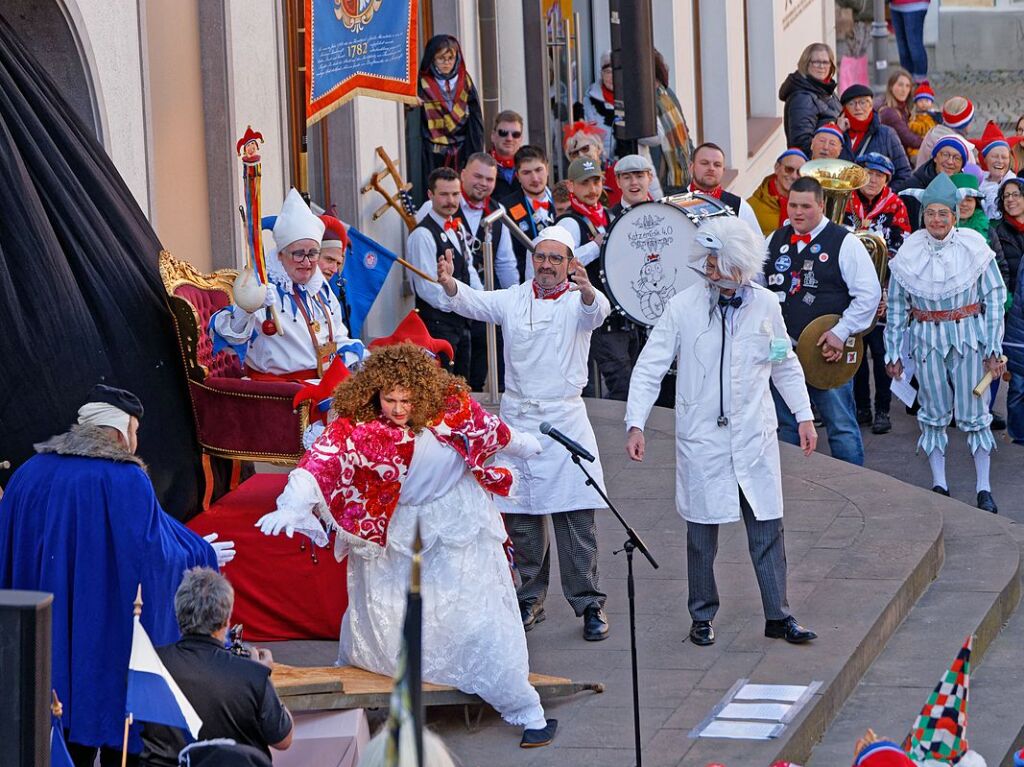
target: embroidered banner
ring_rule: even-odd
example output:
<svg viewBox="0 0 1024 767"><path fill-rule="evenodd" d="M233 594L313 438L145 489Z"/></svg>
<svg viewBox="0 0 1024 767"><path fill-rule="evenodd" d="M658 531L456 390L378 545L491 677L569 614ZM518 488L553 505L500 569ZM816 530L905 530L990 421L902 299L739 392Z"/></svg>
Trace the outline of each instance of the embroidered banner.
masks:
<svg viewBox="0 0 1024 767"><path fill-rule="evenodd" d="M358 94L417 104L417 0L306 0L304 4L305 27L306 107L307 124L311 124Z"/></svg>

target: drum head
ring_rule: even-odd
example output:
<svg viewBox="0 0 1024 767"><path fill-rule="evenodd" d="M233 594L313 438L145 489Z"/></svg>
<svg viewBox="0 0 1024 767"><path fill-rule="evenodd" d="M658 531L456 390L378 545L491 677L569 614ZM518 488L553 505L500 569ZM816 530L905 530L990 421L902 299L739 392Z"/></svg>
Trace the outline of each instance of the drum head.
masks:
<svg viewBox="0 0 1024 767"><path fill-rule="evenodd" d="M698 221L712 215L732 213L717 200L693 196L685 196L669 202L643 202L625 211L612 223L601 252L603 287L615 310L637 323L650 327L654 325L673 296L700 280L700 276L689 267L697 265L705 252L694 240Z"/></svg>

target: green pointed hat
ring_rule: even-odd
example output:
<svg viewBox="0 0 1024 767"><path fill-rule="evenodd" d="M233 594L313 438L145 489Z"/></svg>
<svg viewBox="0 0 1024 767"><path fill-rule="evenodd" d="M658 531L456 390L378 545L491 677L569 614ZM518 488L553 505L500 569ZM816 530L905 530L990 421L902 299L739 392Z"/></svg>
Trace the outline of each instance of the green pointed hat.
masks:
<svg viewBox="0 0 1024 767"><path fill-rule="evenodd" d="M969 193L966 189L959 190L948 175L939 173L929 184L925 189L916 188L912 189L906 189L900 192L901 195L911 196L919 200L922 213L928 205L935 203L947 206L956 214L958 209L959 201Z"/></svg>

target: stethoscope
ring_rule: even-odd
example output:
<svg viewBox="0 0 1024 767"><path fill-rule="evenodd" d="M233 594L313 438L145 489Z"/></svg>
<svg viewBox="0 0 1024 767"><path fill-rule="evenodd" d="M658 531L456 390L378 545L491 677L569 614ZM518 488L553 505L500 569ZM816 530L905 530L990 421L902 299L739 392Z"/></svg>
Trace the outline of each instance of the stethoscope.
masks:
<svg viewBox="0 0 1024 767"><path fill-rule="evenodd" d="M727 427L730 421L724 412L724 358L726 335L726 317L728 308L732 307L734 312L739 309L742 304L742 296L735 294L731 297L719 296L718 301L718 307L721 318L721 338L719 376L719 394L720 414L717 420L717 427Z"/></svg>

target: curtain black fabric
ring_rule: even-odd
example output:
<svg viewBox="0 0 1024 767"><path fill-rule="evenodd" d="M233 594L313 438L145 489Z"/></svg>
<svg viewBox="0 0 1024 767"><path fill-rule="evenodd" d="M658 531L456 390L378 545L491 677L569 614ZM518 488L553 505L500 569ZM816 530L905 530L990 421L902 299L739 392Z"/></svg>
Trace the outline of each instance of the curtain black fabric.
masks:
<svg viewBox="0 0 1024 767"><path fill-rule="evenodd" d="M102 146L61 97L54 84L17 37L5 19L0 16L0 460L10 460L14 469L33 454L32 444L67 429L92 385L100 381L137 393L146 410L139 433L139 453L147 463L159 498L167 512L184 519L197 511L202 474L180 354L158 270L160 242ZM0 485L5 485L11 472L0 472Z"/></svg>

